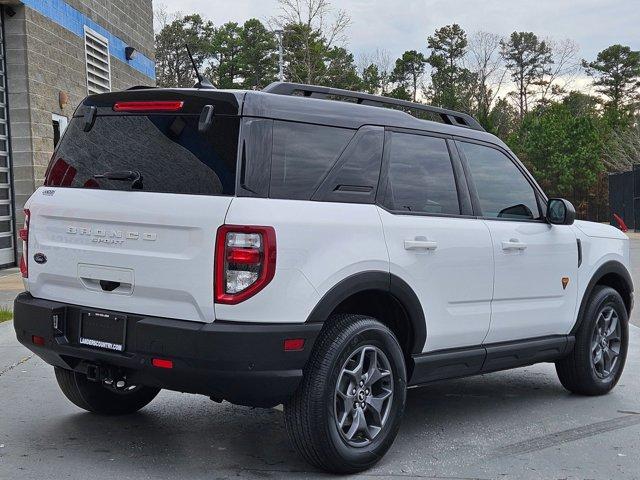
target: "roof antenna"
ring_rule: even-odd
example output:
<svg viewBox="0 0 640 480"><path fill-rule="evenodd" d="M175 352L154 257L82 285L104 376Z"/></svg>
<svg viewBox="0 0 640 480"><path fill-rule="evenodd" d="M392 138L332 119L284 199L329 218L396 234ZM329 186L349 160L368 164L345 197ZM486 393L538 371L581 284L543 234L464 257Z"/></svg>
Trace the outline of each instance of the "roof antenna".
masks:
<svg viewBox="0 0 640 480"><path fill-rule="evenodd" d="M193 88L201 89L215 89L212 83L201 75L196 64L190 48L188 44L185 44L186 49L188 54L194 70L196 74L198 81Z"/></svg>

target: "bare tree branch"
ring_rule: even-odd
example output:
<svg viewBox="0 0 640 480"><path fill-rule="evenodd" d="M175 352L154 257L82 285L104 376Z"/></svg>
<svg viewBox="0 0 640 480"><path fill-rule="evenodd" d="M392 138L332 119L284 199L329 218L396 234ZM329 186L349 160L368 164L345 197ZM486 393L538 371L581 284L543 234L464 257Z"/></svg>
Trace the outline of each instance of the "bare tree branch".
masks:
<svg viewBox="0 0 640 480"><path fill-rule="evenodd" d="M551 47L553 61L547 73L539 84L538 101L544 103L554 100L566 93L576 78L580 70L579 45L572 40L566 39L557 41L552 39L546 39L547 44Z"/></svg>
<svg viewBox="0 0 640 480"><path fill-rule="evenodd" d="M469 38L468 50L464 60L464 66L476 75L476 82L475 95L477 104L481 114L488 114L491 107L494 102L498 97L507 77L507 70L505 67L503 59L500 54L500 46L501 36L488 32L478 31Z"/></svg>

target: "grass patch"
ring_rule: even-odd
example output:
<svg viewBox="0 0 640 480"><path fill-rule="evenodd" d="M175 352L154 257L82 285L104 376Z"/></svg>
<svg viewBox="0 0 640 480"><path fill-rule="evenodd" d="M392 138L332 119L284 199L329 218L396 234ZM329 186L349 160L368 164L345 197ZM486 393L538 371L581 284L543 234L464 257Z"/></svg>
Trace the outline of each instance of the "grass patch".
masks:
<svg viewBox="0 0 640 480"><path fill-rule="evenodd" d="M0 323L14 319L13 318L13 310L4 306L0 306Z"/></svg>

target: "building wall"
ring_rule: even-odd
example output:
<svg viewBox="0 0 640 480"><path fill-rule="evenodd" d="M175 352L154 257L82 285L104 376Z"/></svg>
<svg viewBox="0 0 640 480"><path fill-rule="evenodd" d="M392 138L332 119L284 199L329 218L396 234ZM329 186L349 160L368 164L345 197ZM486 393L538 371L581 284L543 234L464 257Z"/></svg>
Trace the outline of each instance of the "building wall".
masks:
<svg viewBox="0 0 640 480"><path fill-rule="evenodd" d="M121 90L136 85L155 85L153 66L154 42L152 0L25 0L19 4L11 6L14 16L5 15L5 37L13 163L13 178L16 220L19 225L22 220L22 210L26 200L43 181L48 162L54 150L54 133L52 125L52 114L59 114L71 118L76 107L87 94L84 41L84 24L109 38L112 90ZM123 48L128 45L133 46L140 53L134 61L126 62ZM68 97L68 102L61 106L60 95Z"/></svg>

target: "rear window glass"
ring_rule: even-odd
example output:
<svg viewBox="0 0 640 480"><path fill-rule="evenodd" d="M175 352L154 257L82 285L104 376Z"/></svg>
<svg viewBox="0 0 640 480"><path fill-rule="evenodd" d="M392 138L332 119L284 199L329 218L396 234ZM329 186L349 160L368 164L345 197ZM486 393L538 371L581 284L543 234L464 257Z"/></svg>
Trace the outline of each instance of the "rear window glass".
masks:
<svg viewBox="0 0 640 480"><path fill-rule="evenodd" d="M78 188L92 188L110 190L136 190L152 192L209 195L234 195L235 186L239 124L239 117L217 116L208 132L204 134L198 133L198 115L139 115L113 116L98 116L92 129L84 133L84 118L73 118L54 155L46 176L45 185ZM124 180L100 177L109 172L132 172L131 179L140 175L140 181L129 180L126 176Z"/></svg>
<svg viewBox="0 0 640 480"><path fill-rule="evenodd" d="M337 160L355 133L353 130L332 127L277 121L273 125L273 142L270 189L270 198L309 200L313 194Z"/></svg>

